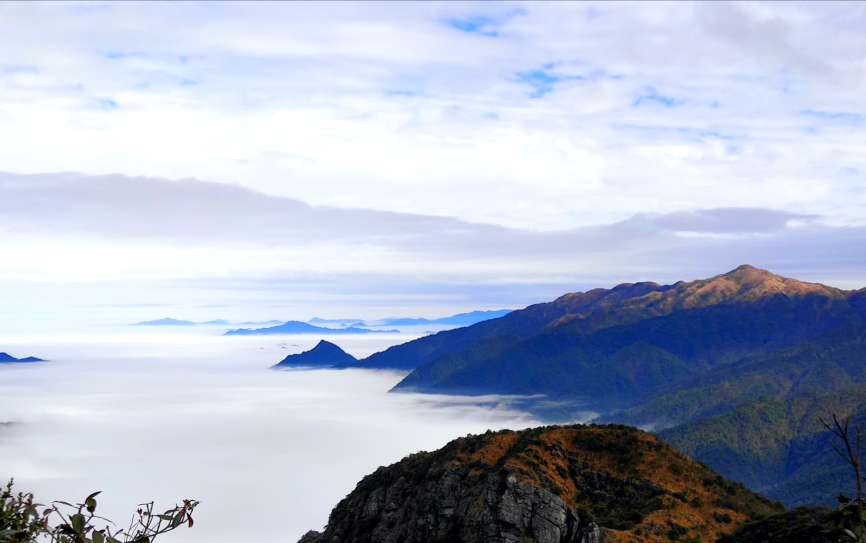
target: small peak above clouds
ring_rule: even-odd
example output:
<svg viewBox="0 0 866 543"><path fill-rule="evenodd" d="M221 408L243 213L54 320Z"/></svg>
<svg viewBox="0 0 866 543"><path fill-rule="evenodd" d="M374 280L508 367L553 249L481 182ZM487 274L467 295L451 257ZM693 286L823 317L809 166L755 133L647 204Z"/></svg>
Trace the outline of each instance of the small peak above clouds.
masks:
<svg viewBox="0 0 866 543"><path fill-rule="evenodd" d="M344 351L340 347L335 344L325 340L320 340L315 347L302 353L289 355L277 364L273 366L274 369L297 368L307 367L314 368L349 367L356 365L357 359Z"/></svg>

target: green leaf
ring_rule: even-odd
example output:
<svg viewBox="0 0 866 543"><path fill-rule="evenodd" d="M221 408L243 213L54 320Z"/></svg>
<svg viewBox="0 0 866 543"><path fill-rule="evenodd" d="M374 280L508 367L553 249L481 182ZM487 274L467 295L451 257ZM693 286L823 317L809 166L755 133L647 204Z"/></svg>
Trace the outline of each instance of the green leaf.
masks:
<svg viewBox="0 0 866 543"><path fill-rule="evenodd" d="M94 498L102 492L98 491L89 495L85 500L85 506L89 513L94 513L97 506L97 502Z"/></svg>
<svg viewBox="0 0 866 543"><path fill-rule="evenodd" d="M105 543L105 536L100 532L94 532L92 535L92 543Z"/></svg>

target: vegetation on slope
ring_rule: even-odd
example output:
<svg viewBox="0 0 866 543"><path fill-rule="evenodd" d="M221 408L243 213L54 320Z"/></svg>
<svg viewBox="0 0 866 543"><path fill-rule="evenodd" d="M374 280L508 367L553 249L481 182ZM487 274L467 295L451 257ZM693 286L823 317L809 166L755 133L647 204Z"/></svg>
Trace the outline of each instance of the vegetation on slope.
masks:
<svg viewBox="0 0 866 543"><path fill-rule="evenodd" d="M790 505L832 504L843 477L844 468L829 455L830 437L818 420L830 412L862 419L866 414L866 365L863 358L866 351L866 330L846 331L835 332L819 340L777 353L750 358L708 373L688 386L657 397L643 405L609 418L633 424L655 425L664 438L687 453L701 459L726 476L742 482Z"/></svg>
<svg viewBox="0 0 866 543"><path fill-rule="evenodd" d="M507 532L508 536L528 541L573 541L565 536L598 525L605 542L713 541L748 522L783 511L783 507L715 474L705 466L680 453L653 436L628 426L570 426L536 428L519 432L502 431L456 439L438 451L418 453L365 477L350 495L336 506L324 532L308 534L303 541L317 542L452 541L473 542L506 536L499 530L513 530L513 521L504 522L499 518L505 509L509 518L530 518L541 508L560 502L566 511L561 518L574 520L572 525L564 521L547 532ZM511 501L496 501L515 495ZM527 523L528 531L535 525L533 521ZM536 502L531 496L543 496Z"/></svg>

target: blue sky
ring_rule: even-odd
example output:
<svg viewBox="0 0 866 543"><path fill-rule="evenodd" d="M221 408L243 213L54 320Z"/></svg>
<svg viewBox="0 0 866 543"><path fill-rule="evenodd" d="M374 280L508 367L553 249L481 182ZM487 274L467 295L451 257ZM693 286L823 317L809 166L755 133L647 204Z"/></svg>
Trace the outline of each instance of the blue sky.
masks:
<svg viewBox="0 0 866 543"><path fill-rule="evenodd" d="M266 290L289 274L302 284L315 283L323 298L349 289L380 313L394 310L392 302L375 305L377 286L386 275L404 289L380 294L384 301L406 296L406 308L437 312L482 305L529 301L558 289L628 279L693 277L729 264L731 248L781 269L851 286L866 284L866 274L849 243L866 224L866 30L866 3L326 3L4 3L0 6L0 171L8 172L0 183L0 238L15 263L0 274L0 288L79 284L87 278L130 284L109 289L123 303L192 290L159 290L169 281L256 281ZM289 201L353 213L400 213L396 231L411 231L404 240L375 228L335 229L309 243L311 224L278 225L281 236L261 235L232 223L256 224L261 204L237 210L223 230L209 222L223 213L220 186L242 187L277 209ZM668 232L663 244L650 229L620 237L611 235L638 220L713 215L712 230ZM671 262L670 250L693 238L712 239L715 257ZM593 258L577 258L568 233L600 231L610 234L607 248L592 247ZM787 217L780 228L737 229L743 216L712 210L749 209L752 216ZM413 236L434 247L424 223L440 228L446 217L449 243L426 254L413 245ZM190 178L208 182L199 206L182 206L177 192ZM175 237L147 222L179 214L188 216ZM818 238L842 241L820 262L808 245ZM481 241L507 243L526 251L466 251ZM65 270L49 265L70 253L90 255ZM544 236L542 256L520 239ZM157 215L135 213L136 203L157 208ZM423 285L426 306L417 301L411 285ZM124 218L103 211L131 204ZM356 285L345 278L354 272L365 279ZM653 236L646 249L631 241ZM109 292L91 284L89 297ZM218 231L200 236L202 223ZM49 181L41 174L70 172Z"/></svg>

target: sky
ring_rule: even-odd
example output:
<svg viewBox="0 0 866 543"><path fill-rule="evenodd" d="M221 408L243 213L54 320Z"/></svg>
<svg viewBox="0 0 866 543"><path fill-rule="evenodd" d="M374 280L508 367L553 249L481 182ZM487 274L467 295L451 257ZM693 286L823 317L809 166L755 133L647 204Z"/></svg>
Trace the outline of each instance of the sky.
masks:
<svg viewBox="0 0 866 543"><path fill-rule="evenodd" d="M638 280L672 281L711 276L746 262L797 277L854 289L866 285L866 3L539 3L263 3L5 2L0 7L0 242L2 248L0 325L8 327L163 317L241 319L439 315L475 308L518 307L576 290Z"/></svg>

